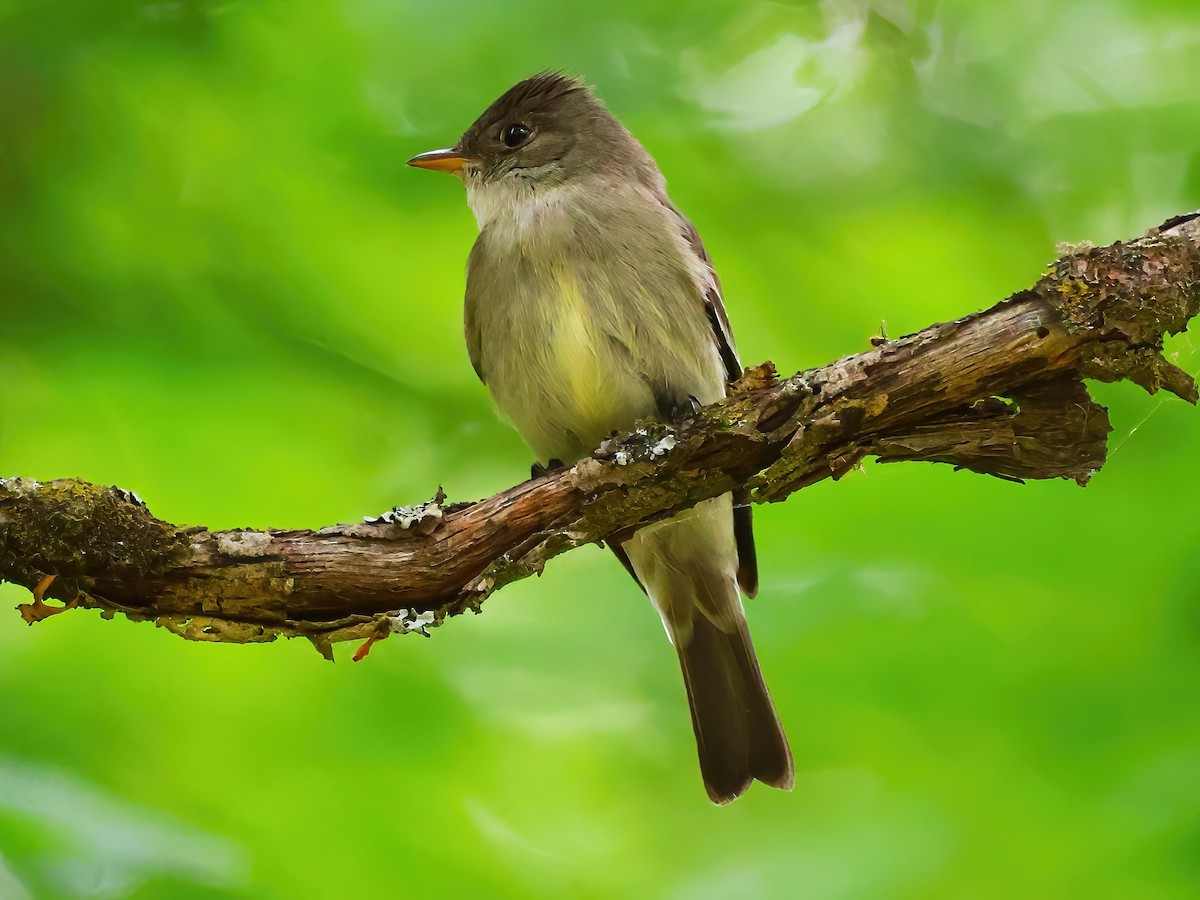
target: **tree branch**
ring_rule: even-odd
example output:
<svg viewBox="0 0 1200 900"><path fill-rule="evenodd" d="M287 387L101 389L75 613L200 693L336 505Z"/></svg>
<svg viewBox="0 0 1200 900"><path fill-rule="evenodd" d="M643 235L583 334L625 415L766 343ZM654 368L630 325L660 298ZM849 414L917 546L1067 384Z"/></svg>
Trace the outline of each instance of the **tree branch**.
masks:
<svg viewBox="0 0 1200 900"><path fill-rule="evenodd" d="M632 529L733 489L750 488L756 501L777 501L826 477L838 478L868 455L884 461L927 460L1011 479L1069 478L1083 485L1105 461L1108 413L1091 399L1081 379L1131 380L1152 393L1163 388L1195 404L1194 380L1162 356L1163 336L1181 332L1200 309L1200 213L1175 218L1135 241L1077 249L1056 261L1036 285L986 310L780 380L769 363L747 372L727 398L678 423L646 423L634 432L607 440L590 458L477 503L446 505L441 495L421 506L395 509L375 520L308 531L212 531L162 523L129 492L72 479L42 484L20 479L0 480L0 578L35 589L35 602L19 608L31 624L60 609L42 604L43 592L74 605L156 622L189 640L267 642L280 635L308 637L330 659L333 642L425 629L480 603L502 586L539 571L550 558L583 544L620 539Z"/></svg>

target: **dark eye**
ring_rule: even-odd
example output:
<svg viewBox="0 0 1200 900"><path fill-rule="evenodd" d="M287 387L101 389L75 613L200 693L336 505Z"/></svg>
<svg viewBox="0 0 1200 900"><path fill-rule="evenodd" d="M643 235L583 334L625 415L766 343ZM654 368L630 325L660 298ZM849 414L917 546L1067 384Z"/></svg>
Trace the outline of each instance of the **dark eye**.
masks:
<svg viewBox="0 0 1200 900"><path fill-rule="evenodd" d="M501 135L502 142L509 148L516 148L526 141L532 133L530 128L520 123L514 123L505 127Z"/></svg>

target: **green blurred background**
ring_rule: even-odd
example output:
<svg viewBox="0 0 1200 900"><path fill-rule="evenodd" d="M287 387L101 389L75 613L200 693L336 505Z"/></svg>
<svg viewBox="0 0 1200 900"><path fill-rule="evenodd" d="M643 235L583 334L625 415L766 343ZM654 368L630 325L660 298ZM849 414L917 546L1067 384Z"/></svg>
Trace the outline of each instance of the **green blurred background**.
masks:
<svg viewBox="0 0 1200 900"><path fill-rule="evenodd" d="M137 490L162 518L213 526L322 526L428 498L441 483L454 500L484 496L524 478L531 455L494 415L461 345L462 272L475 227L456 181L404 168L409 155L448 144L511 82L550 66L585 75L656 157L719 266L743 357L793 370L863 349L883 319L895 335L983 307L1033 282L1061 240L1110 243L1200 204L1200 15L1193 0L753 3L614 0L592 6L534 0L498 4L321 0L298 2L0 1L0 476L80 477ZM1114 414L1113 459L1085 491L1064 482L1020 486L930 465L873 466L758 512L763 590L749 610L757 644L798 761L794 794L758 788L728 809L710 807L700 784L677 665L652 611L615 561L594 547L571 554L426 639L392 639L359 665L330 665L299 641L254 647L191 645L151 627L76 612L28 629L13 612L0 616L0 897L798 897L811 898L1190 897L1200 892L1199 413L1124 385L1096 389ZM1192 373L1200 358L1185 335L1171 349ZM4 585L0 608L28 596Z"/></svg>

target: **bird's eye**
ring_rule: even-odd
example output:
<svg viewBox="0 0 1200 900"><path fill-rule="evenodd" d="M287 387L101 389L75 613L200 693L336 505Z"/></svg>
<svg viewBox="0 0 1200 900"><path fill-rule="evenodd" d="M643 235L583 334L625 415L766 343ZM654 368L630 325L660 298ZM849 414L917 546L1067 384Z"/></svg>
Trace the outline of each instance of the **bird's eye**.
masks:
<svg viewBox="0 0 1200 900"><path fill-rule="evenodd" d="M532 134L531 129L524 125L519 123L514 123L505 127L501 135L502 142L509 148L516 148L525 142Z"/></svg>

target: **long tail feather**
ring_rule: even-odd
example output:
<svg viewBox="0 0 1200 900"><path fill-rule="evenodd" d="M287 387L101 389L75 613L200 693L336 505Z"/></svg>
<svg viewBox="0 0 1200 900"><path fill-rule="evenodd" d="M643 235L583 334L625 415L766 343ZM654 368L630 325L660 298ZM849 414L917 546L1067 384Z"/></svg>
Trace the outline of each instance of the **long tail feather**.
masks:
<svg viewBox="0 0 1200 900"><path fill-rule="evenodd" d="M688 696L703 780L714 803L725 804L741 795L755 779L786 791L794 785L794 770L791 752L759 668L745 622L734 633L727 633L699 614L693 621L691 639L677 648Z"/></svg>
<svg viewBox="0 0 1200 900"><path fill-rule="evenodd" d="M730 495L704 502L670 519L638 531L622 545L622 552L658 611L677 651L687 692L703 778L711 800L722 805L742 794L755 779L788 790L795 780L791 752L757 662L739 594L739 575L748 588L755 587L756 577L752 552L743 551L749 541L735 542L735 516ZM749 517L743 517L745 537L749 538Z"/></svg>

